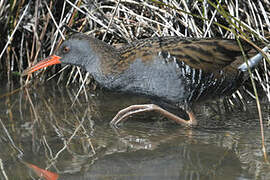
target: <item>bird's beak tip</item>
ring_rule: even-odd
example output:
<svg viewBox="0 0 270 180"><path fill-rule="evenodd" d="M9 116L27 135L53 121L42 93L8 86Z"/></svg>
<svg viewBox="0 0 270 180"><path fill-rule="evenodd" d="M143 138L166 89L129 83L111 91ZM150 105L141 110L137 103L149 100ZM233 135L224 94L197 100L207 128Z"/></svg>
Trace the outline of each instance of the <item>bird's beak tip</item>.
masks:
<svg viewBox="0 0 270 180"><path fill-rule="evenodd" d="M52 65L61 63L60 58L61 60L61 57L56 55L51 55L53 56L50 56L46 58L45 59L40 61L36 64L28 68L22 72L22 76L25 76L30 74L38 70Z"/></svg>

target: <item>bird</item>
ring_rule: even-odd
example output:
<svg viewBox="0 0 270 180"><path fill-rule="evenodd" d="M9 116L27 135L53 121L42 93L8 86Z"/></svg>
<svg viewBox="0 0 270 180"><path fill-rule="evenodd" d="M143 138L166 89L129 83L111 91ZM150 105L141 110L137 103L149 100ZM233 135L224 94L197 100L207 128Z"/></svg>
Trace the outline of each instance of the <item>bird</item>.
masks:
<svg viewBox="0 0 270 180"><path fill-rule="evenodd" d="M56 64L69 64L79 66L83 68L92 75L96 82L102 87L107 90L121 93L127 93L142 96L165 105L162 106L157 103L147 104L135 104L121 110L117 113L110 123L111 125L116 126L121 122L127 119L132 115L144 112L154 111L179 124L190 127L198 125L197 119L193 110L194 106L197 102L201 102L230 95L236 91L249 77L248 68L254 68L263 57L261 53L257 53L250 44L241 41L243 50L242 52L238 42L233 39L201 38L184 38L175 36L161 37L154 37L138 40L126 45L121 48L117 48L91 36L80 33L74 33L69 39L64 41L56 53L28 68L23 73L23 75L28 75L40 69ZM169 111L165 104L185 111L190 119L185 119ZM243 51L250 60L248 62L244 62ZM267 45L263 50L265 52L269 51Z"/></svg>

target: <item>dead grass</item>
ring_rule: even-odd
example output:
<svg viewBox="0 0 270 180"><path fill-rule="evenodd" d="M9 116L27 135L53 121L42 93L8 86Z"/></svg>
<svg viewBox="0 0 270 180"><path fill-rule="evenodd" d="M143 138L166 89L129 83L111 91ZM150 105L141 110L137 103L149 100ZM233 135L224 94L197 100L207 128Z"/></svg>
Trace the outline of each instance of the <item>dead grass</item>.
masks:
<svg viewBox="0 0 270 180"><path fill-rule="evenodd" d="M0 35L4 38L0 43L0 53L1 62L0 67L2 73L1 76L5 76L8 81L19 78L22 71L33 63L51 54L59 45L65 37L72 33L65 26L77 31L92 35L109 43L117 46L122 43L128 43L138 39L155 36L170 36L193 37L203 38L206 37L215 37L234 38L239 34L244 37L249 37L251 41L259 40L265 42L265 33L269 33L270 26L269 15L270 3L267 1L258 1L258 3L251 1L221 1L214 2L201 0L188 2L184 1L169 0L161 2L156 0L146 1L134 0L118 1L114 0L102 1L84 1L80 0L74 1L44 1L39 0L29 3L26 1L0 1L0 21L3 28ZM91 82L85 72L76 67L68 67L67 70L59 71L59 67L53 67L48 71L40 73L40 80L44 81L53 74L57 77L59 82L64 81L67 85L74 82ZM255 71L254 77L265 93L270 101L269 73L269 63L265 59L261 66L260 70Z"/></svg>

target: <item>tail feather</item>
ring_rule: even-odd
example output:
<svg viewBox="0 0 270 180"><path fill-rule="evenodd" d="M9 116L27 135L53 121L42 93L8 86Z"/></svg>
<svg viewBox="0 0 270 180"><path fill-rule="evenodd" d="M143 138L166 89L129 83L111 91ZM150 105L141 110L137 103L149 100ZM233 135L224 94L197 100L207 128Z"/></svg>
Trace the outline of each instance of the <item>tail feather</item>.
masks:
<svg viewBox="0 0 270 180"><path fill-rule="evenodd" d="M246 62L243 63L239 66L238 67L239 70L244 72L248 70L248 67L252 69L253 68L261 61L263 57L262 53L259 53L257 54L251 58ZM263 48L262 51L266 53L267 52L269 51L269 47L267 46Z"/></svg>

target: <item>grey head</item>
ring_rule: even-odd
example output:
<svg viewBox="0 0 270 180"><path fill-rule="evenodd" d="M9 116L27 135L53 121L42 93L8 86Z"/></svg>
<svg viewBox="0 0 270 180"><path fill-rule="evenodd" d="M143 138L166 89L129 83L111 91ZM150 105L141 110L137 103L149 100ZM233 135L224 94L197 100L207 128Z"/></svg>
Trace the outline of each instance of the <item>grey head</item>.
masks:
<svg viewBox="0 0 270 180"><path fill-rule="evenodd" d="M98 64L98 56L94 49L93 44L96 39L86 35L78 33L73 35L67 40L63 42L63 43L58 50L57 49L56 55L61 57L61 62L64 64L68 64L80 66L84 68L88 71L91 72L92 69L96 69Z"/></svg>

